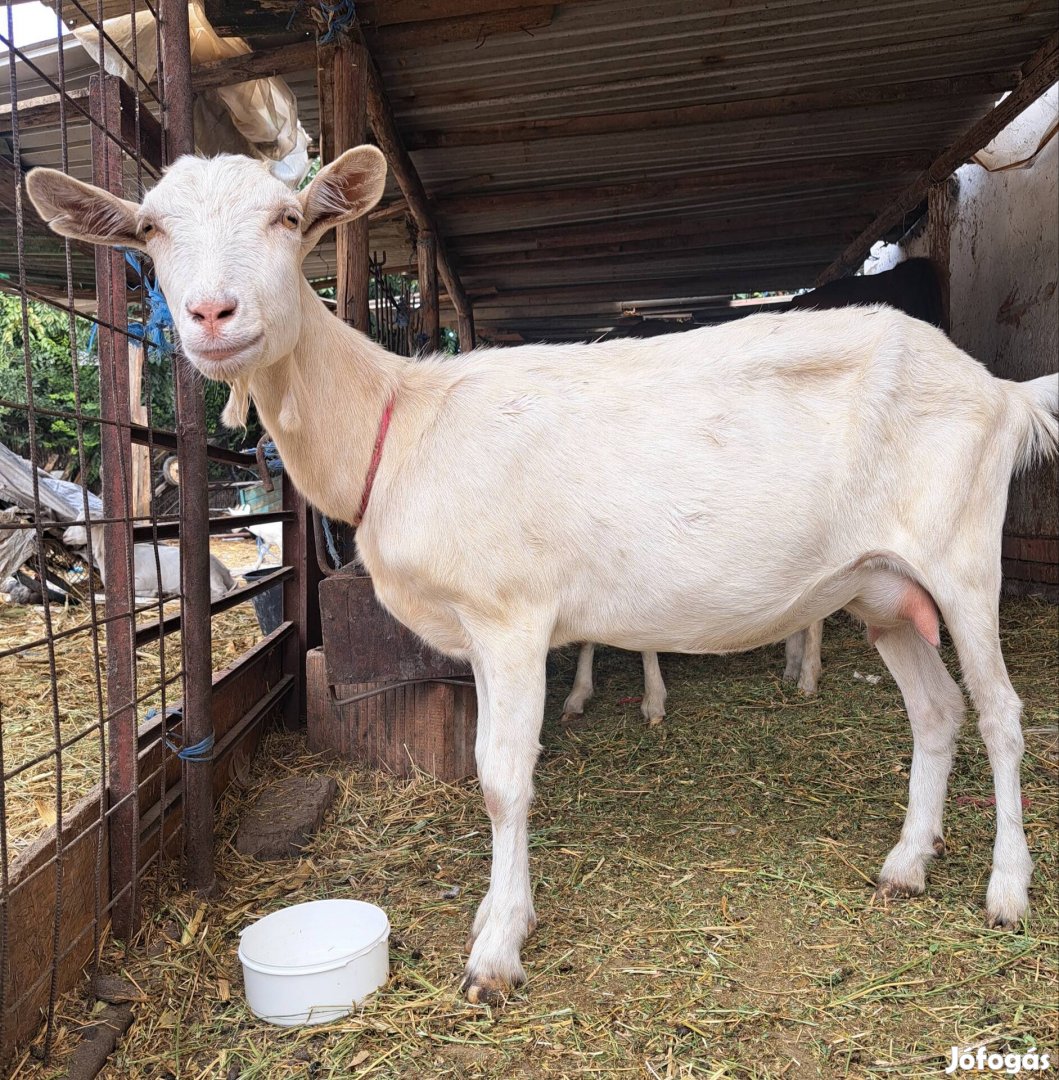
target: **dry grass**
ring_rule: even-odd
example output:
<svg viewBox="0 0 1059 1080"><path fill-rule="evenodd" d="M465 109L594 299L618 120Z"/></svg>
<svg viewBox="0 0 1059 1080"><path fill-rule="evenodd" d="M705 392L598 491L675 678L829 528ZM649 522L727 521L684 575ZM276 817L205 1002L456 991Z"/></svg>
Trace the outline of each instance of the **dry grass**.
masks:
<svg viewBox="0 0 1059 1080"><path fill-rule="evenodd" d="M99 681L106 665L106 627L100 627L98 664L89 630L54 642L57 677L53 695L47 647L41 646L0 660L0 712L3 724L4 771L10 771L46 752L51 756L7 781L4 792L8 843L14 855L29 845L56 817L57 744L70 742L85 732L84 736L62 750L62 804L64 813L98 784L106 768L97 724L100 702L105 700L105 688ZM223 667L262 638L252 607L247 603L216 616L213 626L213 669ZM0 604L0 650L45 637L46 625L42 607ZM159 685L162 673L158 643L137 652L137 694L144 695ZM213 540L210 551L232 568L247 567L257 559L253 540ZM53 632L59 633L91 618L84 605L52 609ZM180 673L180 634L165 638L165 673L167 681ZM161 703L161 693L152 694L139 706L143 715ZM180 697L179 678L167 689L167 705ZM144 624L158 618L156 609L139 617ZM166 604L166 614L179 609L178 603Z"/></svg>
<svg viewBox="0 0 1059 1080"><path fill-rule="evenodd" d="M600 655L597 696L581 729L562 733L555 721L574 669L571 652L555 656L530 844L540 928L524 950L530 980L502 1009L468 1006L457 997L463 938L487 881L489 829L473 783L448 787L423 776L408 783L308 757L299 738L275 735L260 756L251 789L226 801L219 825L222 895L209 905L177 893L130 951L108 946L103 969L130 978L144 992L133 1027L103 1076L115 1080L389 1077L915 1077L939 1074L953 1043L1059 1050L1059 859L1056 728L1057 610L1021 601L1004 606L1005 646L1016 685L1025 698L1027 829L1036 864L1029 929L1017 935L986 930L980 918L994 828L987 761L972 724L964 734L948 801L948 857L934 865L927 896L881 908L867 885L901 828L911 741L896 687L847 621L832 619L824 642L825 677L819 699L807 702L778 681L780 649L722 658L663 657L671 713L663 728L646 730L634 703L620 703L640 693L638 659L605 649ZM329 1027L286 1031L257 1022L242 1003L236 934L252 919L286 904L330 896L360 897L383 905L393 925L390 984L354 1015ZM241 808L256 786L285 771L332 773L341 792L330 818L302 860L261 865L238 855L230 844ZM74 994L61 1003L59 1055L48 1068L24 1061L20 1077L56 1077L91 1003ZM878 686L854 677L881 674Z"/></svg>

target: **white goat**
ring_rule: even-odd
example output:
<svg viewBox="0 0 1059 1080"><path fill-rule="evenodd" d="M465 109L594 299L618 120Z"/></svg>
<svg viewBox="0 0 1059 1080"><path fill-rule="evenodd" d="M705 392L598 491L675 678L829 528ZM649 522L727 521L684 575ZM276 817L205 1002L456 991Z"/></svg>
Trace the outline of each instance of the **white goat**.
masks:
<svg viewBox="0 0 1059 1080"><path fill-rule="evenodd" d="M821 668L822 620L818 620L805 629L788 636L785 643L786 666L783 677L785 681L797 681L799 688L807 695L815 694ZM586 703L594 694L593 668L595 644L585 642L580 647L573 686L563 705L562 722L572 721L583 715ZM642 654L645 687L640 710L649 727L664 721L667 692L661 673L657 652L645 650Z"/></svg>
<svg viewBox="0 0 1059 1080"><path fill-rule="evenodd" d="M205 376L231 383L226 422L241 423L250 399L281 452L288 478L329 517L358 524L358 550L382 604L435 648L471 662L478 691L477 764L493 837L492 880L474 921L464 989L472 1001L493 999L524 978L519 949L535 922L528 857L527 820L544 707L546 655L550 647L589 640L636 651L727 652L773 643L844 606L860 618L904 694L915 738L905 825L878 878L882 895L922 893L928 861L941 849L943 804L964 697L939 657L939 611L952 635L996 781L997 833L985 910L990 925L1014 927L1027 909L1032 864L1022 825L1020 702L1008 679L998 636L1001 531L1012 472L1057 449L1059 382L1053 375L1018 384L997 379L935 329L885 307L757 316L672 337L578 345L535 345L412 362L389 353L330 314L301 273L302 260L326 231L367 213L383 193L387 165L379 150L361 146L342 155L297 195L246 157L181 158L138 206L46 168L28 174L28 193L53 230L78 239L147 250L175 318L185 355Z"/></svg>
<svg viewBox="0 0 1059 1080"><path fill-rule="evenodd" d="M258 561L252 568L251 572L260 569L269 555L272 546L277 546L282 562L282 535L283 527L281 522L267 522L267 523L238 526L250 532L254 537L257 549ZM228 509L228 515L235 517L245 516L255 512L249 505L240 505Z"/></svg>
<svg viewBox="0 0 1059 1080"><path fill-rule="evenodd" d="M177 595L180 591L180 549L163 545L135 544L134 549L134 591L136 596L148 597ZM104 526L95 524L87 531L83 524L69 526L63 533L63 543L70 548L91 548L94 562L105 586ZM235 583L229 571L216 556L210 555L210 591L212 600L219 600L235 587Z"/></svg>

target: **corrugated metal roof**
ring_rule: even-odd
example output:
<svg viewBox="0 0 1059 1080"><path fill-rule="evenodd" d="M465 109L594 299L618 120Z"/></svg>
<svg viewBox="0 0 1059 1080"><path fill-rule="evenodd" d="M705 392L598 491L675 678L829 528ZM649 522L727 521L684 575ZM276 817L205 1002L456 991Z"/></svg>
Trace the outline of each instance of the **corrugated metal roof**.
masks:
<svg viewBox="0 0 1059 1080"><path fill-rule="evenodd" d="M1014 87L1021 65L1057 31L1059 10L1053 0L886 0L868 5L856 0L655 0L635 6L616 0L582 0L518 6L504 0L380 0L358 3L364 37L378 64L397 120L484 332L537 338L581 337L613 325L626 304L715 318L732 292L806 287L896 192L985 113L1003 90ZM371 246L397 271L415 265L405 223L398 214L371 226ZM273 0L224 0L224 18L253 37L272 18L281 32L288 21ZM315 70L289 75L309 133L318 134ZM306 266L313 278L333 276L333 246L324 246ZM36 134L24 142L30 161L50 158ZM75 172L85 165L87 136L69 147Z"/></svg>

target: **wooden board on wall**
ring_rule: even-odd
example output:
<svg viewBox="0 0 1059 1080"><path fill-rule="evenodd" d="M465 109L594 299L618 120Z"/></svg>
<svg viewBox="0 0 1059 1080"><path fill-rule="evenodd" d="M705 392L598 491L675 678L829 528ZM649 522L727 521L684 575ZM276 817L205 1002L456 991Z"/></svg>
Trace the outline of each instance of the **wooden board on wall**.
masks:
<svg viewBox="0 0 1059 1080"><path fill-rule="evenodd" d="M419 682L389 687L359 701L341 705L332 698L322 649L313 649L307 654L306 673L308 715L307 719L310 750L377 767L400 776L411 776L419 769L448 782L475 775L476 698L473 684L458 685L451 682ZM380 683L337 684L334 697L340 699L380 688Z"/></svg>

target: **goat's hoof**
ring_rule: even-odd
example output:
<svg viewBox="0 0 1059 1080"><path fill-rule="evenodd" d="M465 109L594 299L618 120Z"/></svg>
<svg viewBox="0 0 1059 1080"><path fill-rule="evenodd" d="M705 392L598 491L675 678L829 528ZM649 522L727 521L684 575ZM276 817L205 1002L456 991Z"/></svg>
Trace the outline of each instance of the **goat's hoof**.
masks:
<svg viewBox="0 0 1059 1080"><path fill-rule="evenodd" d="M498 978L492 978L473 973L469 973L465 978L461 986L461 991L469 1004L480 1005L499 1006L505 1003L508 995L514 986Z"/></svg>
<svg viewBox="0 0 1059 1080"><path fill-rule="evenodd" d="M799 681L798 685L801 692L805 697L812 697L816 696L818 688L817 683L814 679L813 681Z"/></svg>
<svg viewBox="0 0 1059 1080"><path fill-rule="evenodd" d="M1019 930L1022 920L1020 916L1009 913L999 912L991 913L987 911L985 923L988 928L1001 931L1012 932Z"/></svg>
<svg viewBox="0 0 1059 1080"><path fill-rule="evenodd" d="M654 716L646 718L646 724L648 728L656 728L664 723L665 718L664 714L662 715Z"/></svg>
<svg viewBox="0 0 1059 1080"><path fill-rule="evenodd" d="M933 840L932 845L935 857L942 858L947 855L947 850L944 838L940 836L936 836Z"/></svg>
<svg viewBox="0 0 1059 1080"><path fill-rule="evenodd" d="M922 895L926 887L890 880L878 882L874 892L874 898L885 904L893 900L907 898Z"/></svg>
<svg viewBox="0 0 1059 1080"><path fill-rule="evenodd" d="M575 734L585 731L590 727L590 723L584 713L580 713L564 712L560 718L560 730L565 733Z"/></svg>

